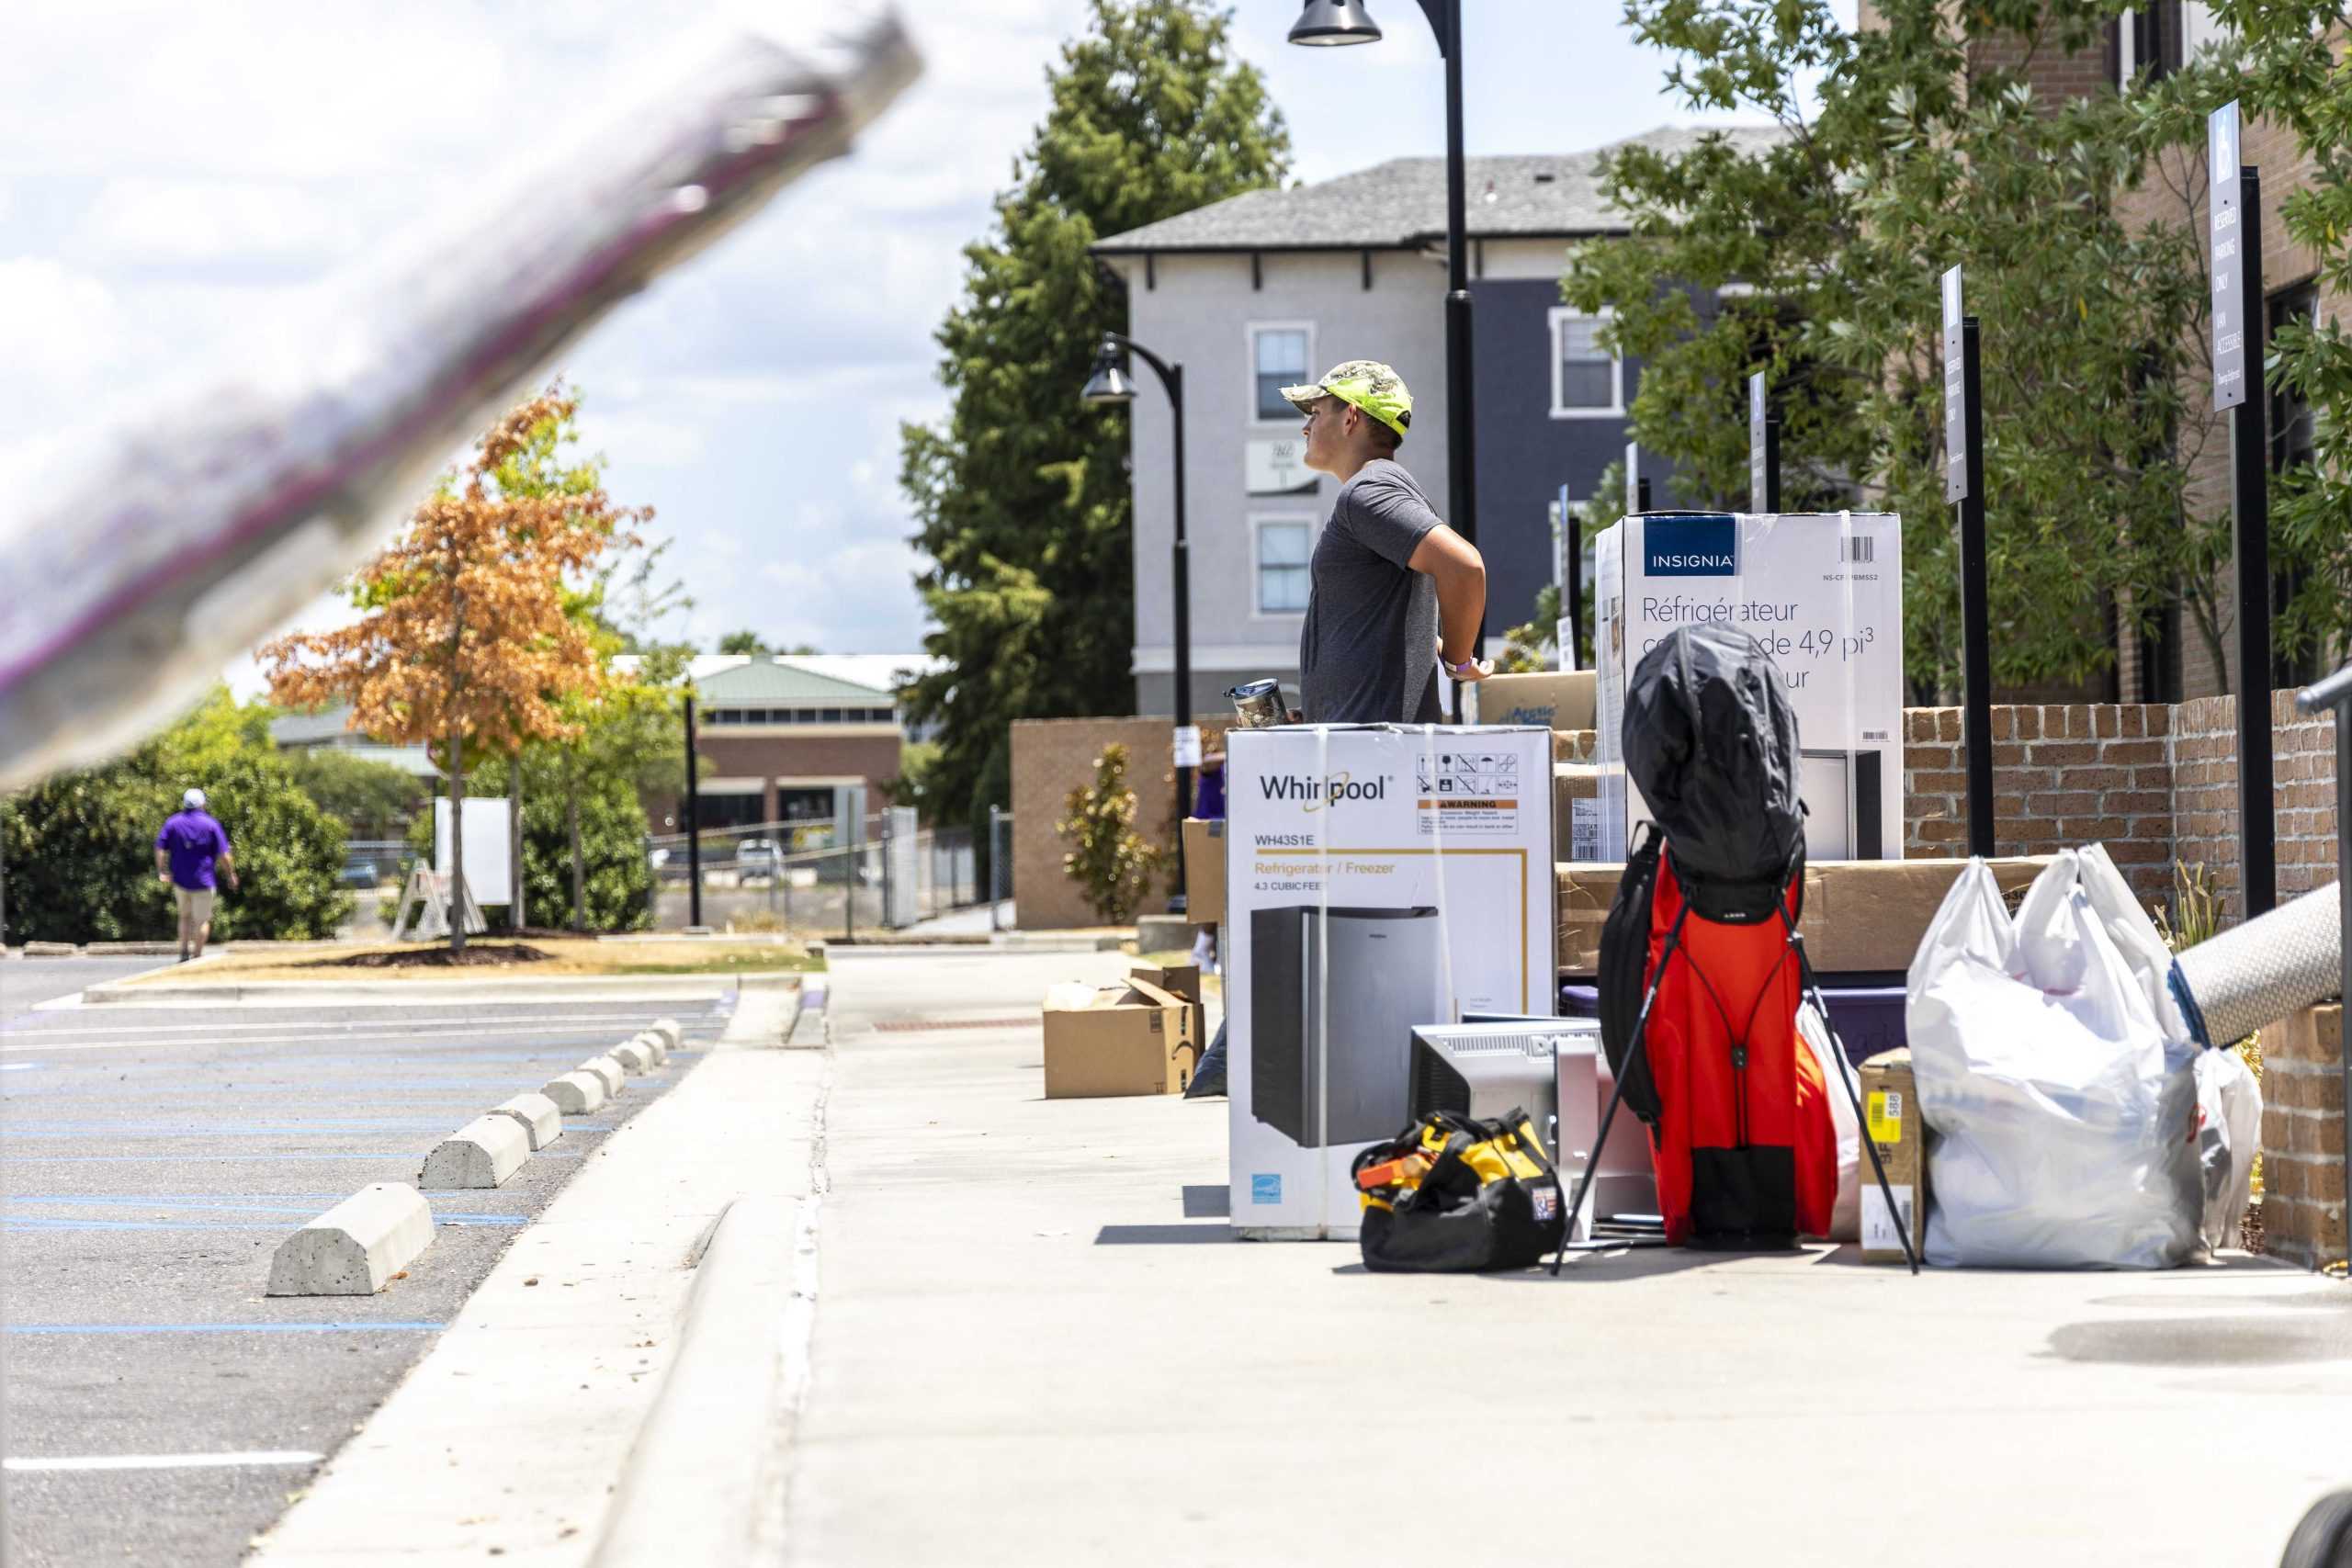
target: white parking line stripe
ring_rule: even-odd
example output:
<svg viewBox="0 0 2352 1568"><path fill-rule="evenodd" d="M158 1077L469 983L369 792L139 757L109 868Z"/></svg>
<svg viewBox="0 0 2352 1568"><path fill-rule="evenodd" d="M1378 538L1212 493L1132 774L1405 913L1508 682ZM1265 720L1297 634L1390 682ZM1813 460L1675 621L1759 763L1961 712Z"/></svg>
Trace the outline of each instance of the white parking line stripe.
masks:
<svg viewBox="0 0 2352 1568"><path fill-rule="evenodd" d="M0 1461L0 1468L11 1472L130 1471L187 1468L286 1467L316 1464L323 1456L317 1452L296 1450L249 1450L237 1452L29 1458L12 1457Z"/></svg>

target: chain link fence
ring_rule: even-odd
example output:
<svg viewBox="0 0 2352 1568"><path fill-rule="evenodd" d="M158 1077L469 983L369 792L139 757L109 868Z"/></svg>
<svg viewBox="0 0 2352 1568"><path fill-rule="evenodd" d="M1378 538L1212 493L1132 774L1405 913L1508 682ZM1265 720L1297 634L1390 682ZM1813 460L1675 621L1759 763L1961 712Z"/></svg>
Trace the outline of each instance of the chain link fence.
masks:
<svg viewBox="0 0 2352 1568"><path fill-rule="evenodd" d="M705 830L695 837L700 863L700 925L715 930L771 931L843 938L905 929L984 901L973 834L968 829L919 829L912 812L899 807L847 826L827 818L774 822ZM682 930L696 924L693 861L685 834L649 836L646 851L654 882L656 929Z"/></svg>

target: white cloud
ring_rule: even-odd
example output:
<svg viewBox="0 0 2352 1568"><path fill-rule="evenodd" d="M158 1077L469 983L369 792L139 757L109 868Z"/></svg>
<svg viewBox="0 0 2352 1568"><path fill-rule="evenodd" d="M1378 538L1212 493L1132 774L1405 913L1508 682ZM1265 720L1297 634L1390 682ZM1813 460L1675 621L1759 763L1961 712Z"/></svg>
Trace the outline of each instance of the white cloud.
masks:
<svg viewBox="0 0 2352 1568"><path fill-rule="evenodd" d="M72 243L79 254L136 266L234 263L248 266L326 263L357 250L363 236L354 215L313 190L291 183L209 179L135 177L107 182L88 209Z"/></svg>

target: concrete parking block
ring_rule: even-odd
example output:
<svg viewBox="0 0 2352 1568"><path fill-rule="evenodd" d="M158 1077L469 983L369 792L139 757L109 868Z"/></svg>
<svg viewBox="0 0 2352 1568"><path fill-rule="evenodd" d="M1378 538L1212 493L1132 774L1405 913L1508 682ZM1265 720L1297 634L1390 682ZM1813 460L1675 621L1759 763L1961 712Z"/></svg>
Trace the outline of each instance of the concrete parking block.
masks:
<svg viewBox="0 0 2352 1568"><path fill-rule="evenodd" d="M582 1063L577 1070L594 1075L602 1080L608 1097L617 1097L623 1090L627 1071L616 1058L608 1054L591 1058Z"/></svg>
<svg viewBox="0 0 2352 1568"><path fill-rule="evenodd" d="M514 1118L494 1113L476 1118L435 1146L424 1162L419 1185L429 1190L495 1188L522 1167L531 1151L531 1137L523 1124Z"/></svg>
<svg viewBox="0 0 2352 1568"><path fill-rule="evenodd" d="M610 1097L601 1076L584 1071L574 1071L561 1076L546 1084L540 1092L552 1100L564 1115L574 1115L593 1112L603 1107Z"/></svg>
<svg viewBox="0 0 2352 1568"><path fill-rule="evenodd" d="M657 1020L649 1027L650 1031L662 1036L665 1053L678 1049L682 1042L682 1031L678 1021L669 1016Z"/></svg>
<svg viewBox="0 0 2352 1568"><path fill-rule="evenodd" d="M553 1100L543 1093L527 1092L516 1096L494 1108L492 1114L507 1116L522 1125L534 1153L558 1139L562 1135L561 1111Z"/></svg>
<svg viewBox="0 0 2352 1568"><path fill-rule="evenodd" d="M428 1205L416 1188L393 1182L367 1186L288 1236L275 1252L266 1292L268 1296L361 1295L373 1294L430 1246L434 1226Z"/></svg>
<svg viewBox="0 0 2352 1568"><path fill-rule="evenodd" d="M51 942L28 942L23 944L22 953L28 958L59 957L71 957L78 955L79 950L75 944Z"/></svg>
<svg viewBox="0 0 2352 1568"><path fill-rule="evenodd" d="M659 1066L667 1060L670 1049L664 1036L658 1032L650 1029L638 1033L633 1042L647 1050L653 1064Z"/></svg>
<svg viewBox="0 0 2352 1568"><path fill-rule="evenodd" d="M614 1047L608 1055L619 1062L628 1073L643 1073L654 1064L652 1056L643 1044L636 1041L629 1041Z"/></svg>

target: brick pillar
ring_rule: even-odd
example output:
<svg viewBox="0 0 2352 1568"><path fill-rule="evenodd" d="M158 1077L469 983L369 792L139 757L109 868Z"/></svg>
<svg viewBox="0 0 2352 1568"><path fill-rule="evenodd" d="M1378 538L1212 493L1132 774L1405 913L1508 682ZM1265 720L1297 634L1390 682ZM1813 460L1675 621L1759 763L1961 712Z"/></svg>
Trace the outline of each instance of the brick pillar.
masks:
<svg viewBox="0 0 2352 1568"><path fill-rule="evenodd" d="M2342 1006L2304 1010L2288 1021L2262 1031L2264 1109L2262 1140L2265 1192L2262 1204L2264 1247L2269 1253L2311 1268L2346 1258L2344 1154L2345 1122L2340 1048Z"/></svg>

